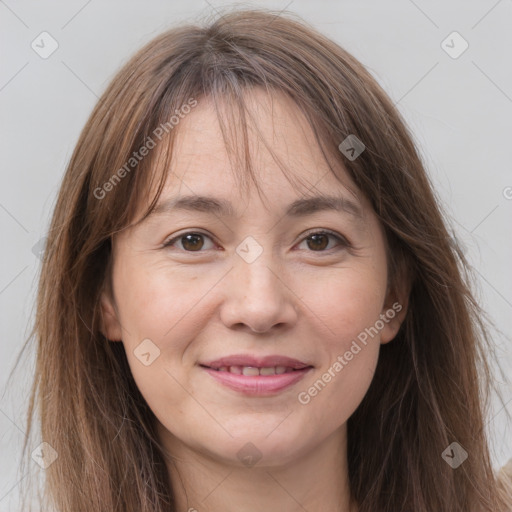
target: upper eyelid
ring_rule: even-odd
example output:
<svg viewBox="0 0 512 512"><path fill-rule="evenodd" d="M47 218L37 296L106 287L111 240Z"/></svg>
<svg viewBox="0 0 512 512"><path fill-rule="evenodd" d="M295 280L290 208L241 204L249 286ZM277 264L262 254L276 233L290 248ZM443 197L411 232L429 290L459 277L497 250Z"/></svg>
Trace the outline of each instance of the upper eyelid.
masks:
<svg viewBox="0 0 512 512"><path fill-rule="evenodd" d="M205 233L199 230L189 230L184 232L167 239L164 241L163 245L166 245L178 240L183 237L190 234L202 235L207 237L215 241L215 237L207 233Z"/></svg>
<svg viewBox="0 0 512 512"><path fill-rule="evenodd" d="M343 245L350 245L350 242L346 236L326 228L312 228L302 235L300 240L296 243L301 243L309 236L316 234L324 234L332 237L337 239ZM191 234L202 235L210 238L212 242L217 243L216 239L211 235L207 233L203 232L199 230L188 230L164 241L163 246L168 246L177 241L181 238L187 235ZM185 251L188 252L205 252L203 251ZM321 252L326 252L324 251L318 251Z"/></svg>

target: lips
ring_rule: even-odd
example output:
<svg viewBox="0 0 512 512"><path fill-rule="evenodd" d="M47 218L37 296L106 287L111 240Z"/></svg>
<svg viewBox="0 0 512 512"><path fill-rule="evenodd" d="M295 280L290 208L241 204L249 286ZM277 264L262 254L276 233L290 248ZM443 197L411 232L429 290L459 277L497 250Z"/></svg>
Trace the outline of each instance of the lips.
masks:
<svg viewBox="0 0 512 512"><path fill-rule="evenodd" d="M257 357L245 355L234 355L201 364L202 365L217 370L224 368L239 367L244 368L248 367L255 368L277 368L282 367L293 370L303 369L309 366L307 363L291 358L284 356L275 356Z"/></svg>
<svg viewBox="0 0 512 512"><path fill-rule="evenodd" d="M284 366L269 366L265 367L245 366L223 366L219 368L211 368L217 371L221 371L247 376L270 375L278 375L295 371L293 368Z"/></svg>
<svg viewBox="0 0 512 512"><path fill-rule="evenodd" d="M302 361L284 356L269 356L260 358L246 355L234 355L200 364L210 375L223 385L240 392L251 395L266 395L273 394L286 388L297 382L313 367Z"/></svg>

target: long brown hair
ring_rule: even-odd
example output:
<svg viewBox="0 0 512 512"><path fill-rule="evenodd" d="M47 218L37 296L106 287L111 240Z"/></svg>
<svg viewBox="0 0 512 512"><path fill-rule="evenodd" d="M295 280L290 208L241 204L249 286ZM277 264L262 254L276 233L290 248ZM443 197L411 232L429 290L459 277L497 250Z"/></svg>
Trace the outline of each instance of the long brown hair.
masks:
<svg viewBox="0 0 512 512"><path fill-rule="evenodd" d="M391 101L367 70L349 53L293 15L263 10L234 10L200 26L190 25L173 28L150 42L122 67L98 102L82 132L64 176L52 218L39 283L36 318L31 337L37 340L36 370L28 414L28 433L33 427L33 414L39 412L42 439L59 455L46 470L42 503L62 512L96 511L155 512L175 510L169 476L155 428L155 418L134 383L122 343L110 343L101 333L100 294L110 286L111 237L134 222L137 206L148 203L146 214L154 207L164 183L176 131L181 127L169 119L188 112L184 107L207 97L213 99L230 155L236 154L241 187L250 177L257 184L247 153L247 110L244 96L253 86L288 94L307 117L325 157L340 159L359 189L369 199L386 232L391 288L410 282L408 313L395 340L382 346L374 379L360 406L348 420L348 460L351 491L362 512L493 512L507 510L506 496L492 468L486 434L485 417L492 380L488 358L493 349L484 315L472 295L469 264L453 242L453 236L407 127ZM455 441L469 454L464 463L454 470L441 455ZM349 159L338 147L351 134L366 145L359 158ZM139 160L142 146L149 149Z"/></svg>

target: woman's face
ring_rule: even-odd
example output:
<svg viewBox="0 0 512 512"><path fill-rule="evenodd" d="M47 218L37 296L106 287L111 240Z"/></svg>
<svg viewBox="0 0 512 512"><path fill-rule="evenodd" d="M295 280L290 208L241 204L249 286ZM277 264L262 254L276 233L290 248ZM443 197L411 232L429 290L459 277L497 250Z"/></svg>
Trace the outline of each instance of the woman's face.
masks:
<svg viewBox="0 0 512 512"><path fill-rule="evenodd" d="M122 340L136 384L159 421L159 429L170 450L183 448L230 463L277 465L306 454L337 433L343 436L345 423L363 399L373 377L381 344L390 341L398 331L401 305L386 295L387 283L385 244L382 230L367 200L354 196L355 186L337 160L345 187L332 176L306 120L290 100L280 95L274 96L272 109L267 95L257 89L250 95L251 111L272 150L301 181L300 190L294 189L256 135L251 138L252 161L266 200L264 205L254 187L245 195L237 188L213 106L205 99L179 123L173 167L159 202L160 210L140 224L121 233L114 241L113 296L103 295L104 331L110 340ZM330 208L312 197L336 197L338 209ZM189 198L193 196L209 197L207 201Z"/></svg>

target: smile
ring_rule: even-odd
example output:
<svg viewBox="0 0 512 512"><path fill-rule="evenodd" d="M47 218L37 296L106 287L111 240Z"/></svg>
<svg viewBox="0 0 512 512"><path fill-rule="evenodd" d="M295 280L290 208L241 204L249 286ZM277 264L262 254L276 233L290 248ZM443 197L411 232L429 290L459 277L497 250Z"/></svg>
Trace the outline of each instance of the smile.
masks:
<svg viewBox="0 0 512 512"><path fill-rule="evenodd" d="M296 370L290 367L281 366L269 367L261 367L261 368L250 366L224 366L215 370L222 371L240 375L248 376L269 375L277 375L291 372Z"/></svg>
<svg viewBox="0 0 512 512"><path fill-rule="evenodd" d="M261 396L269 396L285 390L300 381L314 367L298 360L282 356L268 356L264 358L258 358L249 356L239 355L224 358L200 365L211 377L224 386L246 395Z"/></svg>

